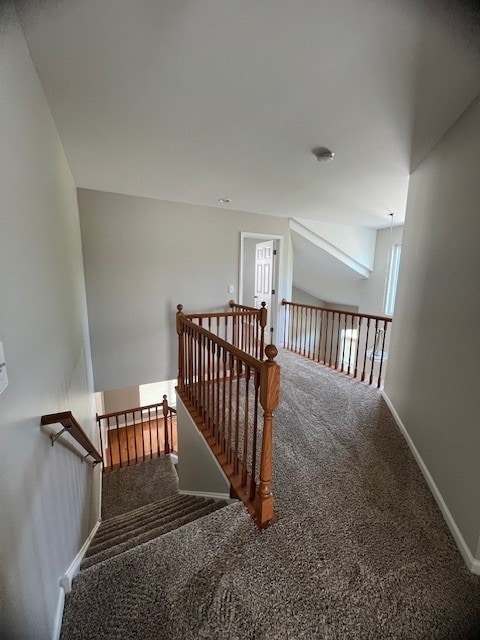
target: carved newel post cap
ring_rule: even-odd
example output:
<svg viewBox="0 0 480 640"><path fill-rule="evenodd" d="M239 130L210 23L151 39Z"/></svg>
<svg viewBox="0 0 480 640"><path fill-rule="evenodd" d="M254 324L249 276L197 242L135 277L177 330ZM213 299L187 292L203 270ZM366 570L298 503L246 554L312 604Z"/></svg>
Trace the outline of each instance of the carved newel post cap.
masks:
<svg viewBox="0 0 480 640"><path fill-rule="evenodd" d="M231 307L235 306L235 302L232 298L229 302L229 306Z"/></svg>
<svg viewBox="0 0 480 640"><path fill-rule="evenodd" d="M285 305L287 303L287 299L285 298L283 298L282 301L282 305Z"/></svg>
<svg viewBox="0 0 480 640"><path fill-rule="evenodd" d="M271 344L270 344L265 347L265 354L268 360L269 361L273 361L277 355L278 354L278 350L275 345Z"/></svg>
<svg viewBox="0 0 480 640"><path fill-rule="evenodd" d="M180 314L183 310L183 306L182 304L178 304L177 307L178 314L179 312Z"/></svg>
<svg viewBox="0 0 480 640"><path fill-rule="evenodd" d="M167 400L167 396L165 393L163 396L163 400L166 401Z"/></svg>
<svg viewBox="0 0 480 640"><path fill-rule="evenodd" d="M261 307L264 308L266 307L266 303L264 300L261 304Z"/></svg>

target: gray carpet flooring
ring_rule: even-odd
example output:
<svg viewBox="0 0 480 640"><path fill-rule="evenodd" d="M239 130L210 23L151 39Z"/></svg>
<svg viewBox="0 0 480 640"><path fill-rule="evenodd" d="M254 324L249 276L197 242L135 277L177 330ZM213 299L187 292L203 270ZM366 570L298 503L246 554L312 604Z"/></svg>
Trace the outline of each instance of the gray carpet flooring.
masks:
<svg viewBox="0 0 480 640"><path fill-rule="evenodd" d="M378 391L285 351L279 357L282 367L282 401L276 415L274 487L279 523L260 534L241 504L234 504L83 572L75 579L72 593L66 599L62 639L216 639L435 640L480 639L480 579L468 572L418 468Z"/></svg>
<svg viewBox="0 0 480 640"><path fill-rule="evenodd" d="M178 494L178 486L176 474L169 457L160 457L104 474L102 492L102 520L106 520L150 503Z"/></svg>

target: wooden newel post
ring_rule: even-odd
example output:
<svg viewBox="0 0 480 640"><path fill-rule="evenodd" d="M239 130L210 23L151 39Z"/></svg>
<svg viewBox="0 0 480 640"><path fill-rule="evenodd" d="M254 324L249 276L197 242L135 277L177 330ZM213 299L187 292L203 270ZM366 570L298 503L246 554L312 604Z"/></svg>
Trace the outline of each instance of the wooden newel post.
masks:
<svg viewBox="0 0 480 640"><path fill-rule="evenodd" d="M231 307L232 309L236 306L235 300L231 299L229 302L230 309Z"/></svg>
<svg viewBox="0 0 480 640"><path fill-rule="evenodd" d="M265 349L266 360L261 373L260 403L264 411L263 418L263 433L260 466L260 482L257 490L255 502L255 511L258 527L265 527L274 520L274 501L272 493L273 413L279 403L280 379L280 367L274 360L278 353L277 348L273 345L268 345Z"/></svg>
<svg viewBox="0 0 480 640"><path fill-rule="evenodd" d="M170 452L170 446L168 432L168 420L169 408L168 403L167 396L165 393L163 396L163 400L162 404L164 420L164 443L165 455L168 455Z"/></svg>
<svg viewBox="0 0 480 640"><path fill-rule="evenodd" d="M184 390L185 377L184 366L184 349L183 330L183 326L180 319L183 314L183 305L179 304L177 305L176 324L176 328L178 336L178 385L180 390Z"/></svg>

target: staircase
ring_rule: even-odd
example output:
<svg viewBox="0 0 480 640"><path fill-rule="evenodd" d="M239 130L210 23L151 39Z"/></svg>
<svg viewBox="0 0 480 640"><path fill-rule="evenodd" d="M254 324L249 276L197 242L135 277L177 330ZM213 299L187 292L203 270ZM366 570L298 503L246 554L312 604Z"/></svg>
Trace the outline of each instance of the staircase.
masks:
<svg viewBox="0 0 480 640"><path fill-rule="evenodd" d="M175 495L133 510L102 522L93 540L81 565L81 570L87 569L144 543L159 537L180 527L212 513L225 506L226 502L200 497L185 495Z"/></svg>

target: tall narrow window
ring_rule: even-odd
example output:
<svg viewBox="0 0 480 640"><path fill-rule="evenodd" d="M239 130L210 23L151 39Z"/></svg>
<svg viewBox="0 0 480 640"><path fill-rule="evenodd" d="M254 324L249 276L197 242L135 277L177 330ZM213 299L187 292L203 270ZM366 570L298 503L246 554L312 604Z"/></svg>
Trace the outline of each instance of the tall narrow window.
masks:
<svg viewBox="0 0 480 640"><path fill-rule="evenodd" d="M392 247L388 277L387 288L386 293L384 314L393 317L398 279L401 251L401 244L394 244Z"/></svg>

